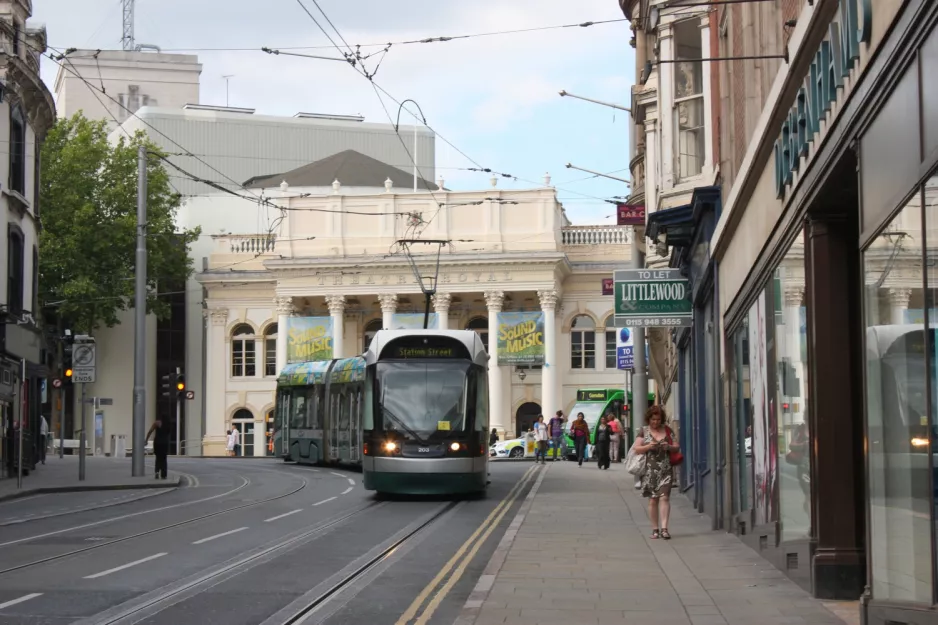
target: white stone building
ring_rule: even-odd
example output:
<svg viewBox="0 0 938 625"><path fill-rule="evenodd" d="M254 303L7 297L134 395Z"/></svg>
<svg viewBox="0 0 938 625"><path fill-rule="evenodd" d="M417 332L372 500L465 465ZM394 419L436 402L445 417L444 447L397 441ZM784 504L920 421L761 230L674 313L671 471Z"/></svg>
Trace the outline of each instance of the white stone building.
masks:
<svg viewBox="0 0 938 625"><path fill-rule="evenodd" d="M453 241L442 253L438 292L432 303L441 327L478 330L493 352L495 335L489 332L499 311L544 310L545 319L546 367L525 369L490 364L490 398L493 427L512 436L535 415L572 407L577 387L622 387L625 375L616 369L612 298L602 294L602 282L617 268L628 267L632 229L618 226L571 226L547 178L543 188L509 192L494 188L473 192L399 192L390 180L385 187L346 194L340 180L327 195L316 180L309 181L320 194L304 197L308 189L286 185L271 200L285 209L276 234L246 230L213 237L214 248L197 280L205 289L206 344L206 409L203 454L224 455L226 430L234 426L242 431L246 454L266 454L265 423L273 411L276 376L286 357L286 334L278 332L292 315L333 317L335 355L345 357L361 354L373 332L388 325L393 312L422 312L424 299L405 256L394 252L394 241L418 231L423 238ZM431 265L429 256L417 263L427 271ZM218 197L219 208L230 200Z"/></svg>

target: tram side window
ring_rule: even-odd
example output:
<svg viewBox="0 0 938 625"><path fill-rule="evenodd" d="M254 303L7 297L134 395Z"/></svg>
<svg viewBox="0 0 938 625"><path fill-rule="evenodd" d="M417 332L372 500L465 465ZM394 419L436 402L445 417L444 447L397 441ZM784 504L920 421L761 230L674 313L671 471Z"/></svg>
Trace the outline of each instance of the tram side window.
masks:
<svg viewBox="0 0 938 625"><path fill-rule="evenodd" d="M305 389L299 388L295 388L290 393L291 398L290 405L290 424L291 428L304 428L306 425L307 399Z"/></svg>
<svg viewBox="0 0 938 625"><path fill-rule="evenodd" d="M364 404L362 408L362 424L363 430L368 431L374 430L374 395L373 391L374 381L374 369L368 369L364 392Z"/></svg>
<svg viewBox="0 0 938 625"><path fill-rule="evenodd" d="M476 387L475 425L477 431L487 432L489 425L489 403L487 383L487 376L485 372L479 369L473 369Z"/></svg>

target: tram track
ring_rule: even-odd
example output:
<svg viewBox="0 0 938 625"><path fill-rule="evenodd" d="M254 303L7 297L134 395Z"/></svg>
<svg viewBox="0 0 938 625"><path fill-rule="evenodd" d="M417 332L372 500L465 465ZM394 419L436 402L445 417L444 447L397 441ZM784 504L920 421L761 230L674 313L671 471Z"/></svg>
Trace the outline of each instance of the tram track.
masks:
<svg viewBox="0 0 938 625"><path fill-rule="evenodd" d="M88 546L9 567L0 570L0 576L13 572L64 559L80 554L187 525L236 511L261 505L289 497L305 489L309 482L305 477L300 477L301 484L292 490L278 495L231 507L133 534L95 543ZM198 500L176 504L153 510L141 511L90 523L79 526L15 540L0 544L0 548L17 544L29 543L50 536L79 530L175 508L193 505L233 494L250 485L250 480L244 476L238 475L244 482L238 487L227 492Z"/></svg>

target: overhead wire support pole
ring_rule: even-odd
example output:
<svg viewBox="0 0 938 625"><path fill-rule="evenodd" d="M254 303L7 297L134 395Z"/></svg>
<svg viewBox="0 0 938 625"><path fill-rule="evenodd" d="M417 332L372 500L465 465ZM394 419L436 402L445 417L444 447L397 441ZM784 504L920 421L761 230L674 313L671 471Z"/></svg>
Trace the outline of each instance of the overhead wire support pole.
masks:
<svg viewBox="0 0 938 625"><path fill-rule="evenodd" d="M147 224L147 147L140 145L138 152L138 187L135 280L135 324L133 418L132 425L132 476L142 478L145 474L144 458L146 410L146 300L147 266L146 234Z"/></svg>
<svg viewBox="0 0 938 625"><path fill-rule="evenodd" d="M416 279L425 297L424 329L428 329L429 321L429 312L432 298L436 293L437 288L441 253L443 246L450 244L452 242L447 240L412 239L403 239L396 242L399 245L404 248L405 254L410 264ZM421 276L419 268L410 250L411 246L416 243L432 245L438 245L436 262L433 277L429 277L425 278Z"/></svg>
<svg viewBox="0 0 938 625"><path fill-rule="evenodd" d="M607 174L587 169L572 165L571 163L567 163L565 168L572 169L581 171L592 174L596 176L603 177L622 182L628 185L632 185L630 180L617 177Z"/></svg>
<svg viewBox="0 0 938 625"><path fill-rule="evenodd" d="M413 188L415 194L417 191L418 170L417 159L418 141L417 130L417 125L415 120L414 129L414 150L412 159L414 164L413 173ZM425 126L427 124L425 116L419 104L412 99L406 99L400 103L397 115L397 120L395 124L395 133L399 132L401 110L404 110L404 105L408 102L413 103L417 108L420 114L420 118Z"/></svg>

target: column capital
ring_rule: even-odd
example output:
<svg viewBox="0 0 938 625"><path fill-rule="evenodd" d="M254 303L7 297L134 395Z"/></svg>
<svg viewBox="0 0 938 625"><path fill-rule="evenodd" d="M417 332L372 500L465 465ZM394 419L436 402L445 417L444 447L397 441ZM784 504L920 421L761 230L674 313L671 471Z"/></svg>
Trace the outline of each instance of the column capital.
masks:
<svg viewBox="0 0 938 625"><path fill-rule="evenodd" d="M327 295L325 298L329 311L331 315L341 315L345 311L346 299L344 295Z"/></svg>
<svg viewBox="0 0 938 625"><path fill-rule="evenodd" d="M802 305L805 290L804 287L788 287L784 289L784 296L785 306L789 307L800 306Z"/></svg>
<svg viewBox="0 0 938 625"><path fill-rule="evenodd" d="M907 307L911 297L912 289L908 288L890 288L888 292L889 300L892 305L895 306Z"/></svg>
<svg viewBox="0 0 938 625"><path fill-rule="evenodd" d="M436 312L441 314L446 313L449 311L452 299L452 295L449 293L438 293L432 296L432 301Z"/></svg>
<svg viewBox="0 0 938 625"><path fill-rule="evenodd" d="M382 293L378 295L378 300L383 313L392 313L396 312L398 302L398 298L397 294L389 293Z"/></svg>
<svg viewBox="0 0 938 625"><path fill-rule="evenodd" d="M485 291L484 294L487 306L490 312L501 312L504 303L505 295L503 291L493 291Z"/></svg>
<svg viewBox="0 0 938 625"><path fill-rule="evenodd" d="M212 325L219 326L226 326L229 313L228 309L224 308L211 308L203 310L203 316L211 319Z"/></svg>
<svg viewBox="0 0 938 625"><path fill-rule="evenodd" d="M292 297L276 296L273 301L277 308L278 315L284 315L288 316L293 314L295 310L294 302Z"/></svg>
<svg viewBox="0 0 938 625"><path fill-rule="evenodd" d="M540 290L537 292L540 302L542 310L547 311L555 310L556 311L560 302L560 295L558 291L552 289L550 290Z"/></svg>

